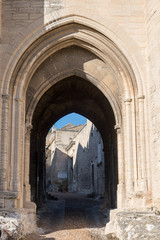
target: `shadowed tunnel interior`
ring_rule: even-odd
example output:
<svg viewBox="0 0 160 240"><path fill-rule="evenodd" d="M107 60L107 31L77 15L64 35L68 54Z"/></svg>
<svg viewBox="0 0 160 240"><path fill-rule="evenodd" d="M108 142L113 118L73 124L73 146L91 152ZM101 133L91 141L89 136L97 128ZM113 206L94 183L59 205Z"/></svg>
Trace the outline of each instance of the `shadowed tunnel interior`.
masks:
<svg viewBox="0 0 160 240"><path fill-rule="evenodd" d="M105 160L105 201L106 207L112 208L116 208L116 195L118 180L117 157L117 142L115 130L114 131L115 120L113 111L109 102L99 89L87 80L81 78L76 76L72 76L64 79L54 85L42 96L37 105L32 120L33 128L31 132L30 171L30 179L32 200L39 206L43 201L45 197L45 138L51 126L59 119L69 113L74 112L81 114L90 120L98 129L103 139Z"/></svg>

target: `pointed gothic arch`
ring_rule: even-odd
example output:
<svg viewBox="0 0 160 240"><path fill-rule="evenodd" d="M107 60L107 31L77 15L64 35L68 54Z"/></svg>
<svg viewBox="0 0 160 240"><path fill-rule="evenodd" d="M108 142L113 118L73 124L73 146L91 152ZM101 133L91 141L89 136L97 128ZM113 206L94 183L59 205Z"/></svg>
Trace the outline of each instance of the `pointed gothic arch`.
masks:
<svg viewBox="0 0 160 240"><path fill-rule="evenodd" d="M127 206L131 205L130 197L134 192L142 190L149 191L149 175L147 177L145 151L145 142L143 141L140 149L139 142L145 138L144 101L143 88L140 79L137 74L138 70L134 71L128 59L112 39L105 35L104 28L101 32L102 27L89 20L85 23L84 18L70 16L55 22L53 21L39 29L30 43L23 46L20 46L18 50L21 53L14 56L17 56L11 60L11 70L9 66L4 77L2 99L2 118L4 119L2 125L1 138L3 139L2 148L3 167L4 173L1 189L4 193L4 200L9 192L12 197L14 207L31 207L29 176L29 158L30 133L32 126L32 120L37 104L46 92L57 83L68 77L81 77L95 86L98 91L102 92L112 108L115 119L115 129L117 130L118 154L118 175L119 179L118 190L118 207ZM47 61L57 59L62 59L62 56L70 56L71 58L69 66L60 62L58 72L53 68L50 69L50 74L47 75ZM43 78L40 78L42 67L44 71ZM16 63L13 68L12 61L16 59ZM75 54L76 50L80 55ZM11 166L7 172L8 166ZM135 168L138 164L139 168Z"/></svg>

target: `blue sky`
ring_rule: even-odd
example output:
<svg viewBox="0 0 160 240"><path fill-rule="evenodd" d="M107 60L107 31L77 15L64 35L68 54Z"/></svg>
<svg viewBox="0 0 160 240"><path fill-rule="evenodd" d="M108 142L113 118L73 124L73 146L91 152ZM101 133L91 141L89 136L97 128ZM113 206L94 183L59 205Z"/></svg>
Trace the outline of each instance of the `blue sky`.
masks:
<svg viewBox="0 0 160 240"><path fill-rule="evenodd" d="M60 119L54 124L56 128L57 129L61 128L70 123L75 124L73 125L85 124L87 120L86 118L81 115L80 115L76 113L72 113L70 114L69 114L65 116Z"/></svg>

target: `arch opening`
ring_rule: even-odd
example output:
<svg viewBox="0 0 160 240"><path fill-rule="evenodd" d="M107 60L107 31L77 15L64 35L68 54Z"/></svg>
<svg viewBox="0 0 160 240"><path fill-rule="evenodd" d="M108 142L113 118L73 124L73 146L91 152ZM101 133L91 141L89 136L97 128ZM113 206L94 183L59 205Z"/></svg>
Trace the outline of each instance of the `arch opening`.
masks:
<svg viewBox="0 0 160 240"><path fill-rule="evenodd" d="M93 123L99 131L103 140L105 165L105 205L109 208L115 208L117 204L117 186L118 182L117 137L114 129L115 123L115 119L113 111L109 102L102 92L90 82L80 77L75 76L71 76L60 81L54 85L43 94L36 107L33 115L32 122L33 127L31 132L30 157L30 174L31 194L31 198L39 207L45 198L45 141L47 133L53 124L59 119L69 113L74 112L81 114L92 121Z"/></svg>
<svg viewBox="0 0 160 240"><path fill-rule="evenodd" d="M81 115L75 113L71 113L63 117L55 123L49 131L46 137L46 145L45 149L46 155L46 193L47 199L55 199L51 196L59 195L62 196L66 193L84 194L89 197L97 197L102 199L104 196L104 155L104 151L103 142L100 134L97 128L93 124L93 123Z"/></svg>

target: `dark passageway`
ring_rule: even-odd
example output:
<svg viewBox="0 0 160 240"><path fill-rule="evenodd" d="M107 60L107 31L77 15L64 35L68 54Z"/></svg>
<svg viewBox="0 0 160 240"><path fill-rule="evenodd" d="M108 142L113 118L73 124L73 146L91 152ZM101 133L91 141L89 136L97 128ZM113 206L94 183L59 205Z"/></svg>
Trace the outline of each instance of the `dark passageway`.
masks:
<svg viewBox="0 0 160 240"><path fill-rule="evenodd" d="M35 240L41 239L56 240L104 240L109 239L104 235L104 231L105 225L107 221L107 217L103 213L101 210L102 200L98 200L85 197L87 196L70 193L57 193L53 195L58 199L56 200L48 200L46 204L45 203L45 208L41 209L38 213L40 217L37 225L45 231L38 236L34 235L29 237Z"/></svg>
<svg viewBox="0 0 160 240"><path fill-rule="evenodd" d="M88 81L76 76L72 76L60 81L50 88L41 98L38 103L34 112L32 123L33 124L33 128L31 132L31 143L30 178L32 201L36 202L39 207L45 198L45 141L46 135L53 123L63 116L71 112L76 112L90 119L97 127L102 137L104 146L105 168L105 202L106 208L116 208L116 195L118 179L117 160L117 145L116 134L114 129L115 121L113 111L109 102L99 89Z"/></svg>

